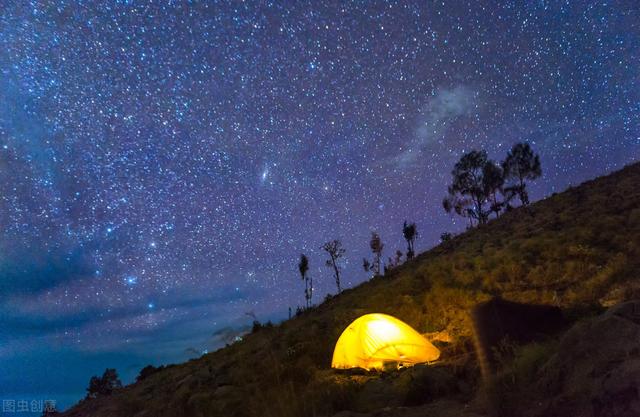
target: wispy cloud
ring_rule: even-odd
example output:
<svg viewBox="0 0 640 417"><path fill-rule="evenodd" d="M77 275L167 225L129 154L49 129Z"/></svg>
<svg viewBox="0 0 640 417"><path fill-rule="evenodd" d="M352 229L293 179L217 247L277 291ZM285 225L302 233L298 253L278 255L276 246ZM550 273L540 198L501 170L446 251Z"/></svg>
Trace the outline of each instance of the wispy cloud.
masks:
<svg viewBox="0 0 640 417"><path fill-rule="evenodd" d="M404 169L409 168L415 164L425 149L437 143L446 141L446 134L451 124L459 118L470 115L475 112L479 105L478 93L466 85L458 85L451 88L443 88L436 91L434 95L427 100L418 113L416 125L413 135L402 148L399 154L393 157L394 164L399 168Z"/></svg>

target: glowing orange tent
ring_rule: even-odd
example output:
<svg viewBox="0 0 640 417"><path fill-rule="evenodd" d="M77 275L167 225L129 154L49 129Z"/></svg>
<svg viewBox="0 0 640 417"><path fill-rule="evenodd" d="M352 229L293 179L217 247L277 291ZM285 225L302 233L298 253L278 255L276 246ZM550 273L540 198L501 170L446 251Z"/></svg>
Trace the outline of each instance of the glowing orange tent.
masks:
<svg viewBox="0 0 640 417"><path fill-rule="evenodd" d="M332 368L346 369L350 368L379 369L385 368L385 364L392 363L402 366L411 366L416 364L437 360L440 355L440 351L416 331L407 324L396 318L385 314L368 314L358 318L345 329L337 341L334 351L332 362Z"/></svg>

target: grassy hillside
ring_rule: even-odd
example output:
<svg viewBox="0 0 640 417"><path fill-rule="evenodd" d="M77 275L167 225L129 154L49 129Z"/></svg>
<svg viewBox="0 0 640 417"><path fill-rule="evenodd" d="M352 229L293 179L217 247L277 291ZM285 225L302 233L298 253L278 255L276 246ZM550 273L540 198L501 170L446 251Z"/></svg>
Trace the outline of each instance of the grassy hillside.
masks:
<svg viewBox="0 0 640 417"><path fill-rule="evenodd" d="M243 341L184 364L169 367L111 396L82 402L64 416L271 416L332 415L341 410L370 411L377 408L427 405L430 415L448 415L459 405L458 415L476 415L464 406L478 396L479 374L472 348L468 309L478 302L499 294L510 300L553 304L563 307L571 317L579 318L603 305L638 296L634 283L640 267L640 163L586 183L524 208L518 208L483 226L458 236L388 273L332 298L298 317L271 328L263 328L245 337ZM330 371L332 350L341 331L358 316L371 312L393 314L423 333L446 330L453 338L452 343L442 344L443 358L442 363L385 374ZM545 345L536 345L515 358L530 368L536 359L547 354ZM444 404L440 414L436 411L440 403Z"/></svg>

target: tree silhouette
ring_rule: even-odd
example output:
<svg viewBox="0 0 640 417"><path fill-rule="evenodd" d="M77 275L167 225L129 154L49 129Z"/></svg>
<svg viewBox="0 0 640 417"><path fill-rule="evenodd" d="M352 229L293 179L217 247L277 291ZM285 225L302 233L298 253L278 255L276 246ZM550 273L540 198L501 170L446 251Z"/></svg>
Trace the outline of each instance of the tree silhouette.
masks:
<svg viewBox="0 0 640 417"><path fill-rule="evenodd" d="M365 258L363 258L363 268L365 272L369 272L371 269L371 265L369 260Z"/></svg>
<svg viewBox="0 0 640 417"><path fill-rule="evenodd" d="M395 268L401 264L403 255L402 251L398 250L396 250L394 258L390 257L389 256L387 264L385 267L385 272L394 268Z"/></svg>
<svg viewBox="0 0 640 417"><path fill-rule="evenodd" d="M89 385L87 389L87 398L94 398L98 396L102 390L102 381L100 377L94 375L90 378Z"/></svg>
<svg viewBox="0 0 640 417"><path fill-rule="evenodd" d="M487 187L484 178L486 166L490 162L485 151L480 151L474 150L463 155L460 160L456 163L452 172L453 181L448 190L449 195L443 202L443 206L447 212L453 210L458 214L475 220L479 224L484 224L488 221L489 209L485 208L488 196Z"/></svg>
<svg viewBox="0 0 640 417"><path fill-rule="evenodd" d="M118 376L116 369L109 368L103 373L102 380L107 394L110 394L116 389L122 388L122 384Z"/></svg>
<svg viewBox="0 0 640 417"><path fill-rule="evenodd" d="M403 235L408 245L406 257L408 261L415 256L414 248L414 244L416 239L418 235L416 223L412 223L408 224L406 219L403 226Z"/></svg>
<svg viewBox="0 0 640 417"><path fill-rule="evenodd" d="M501 167L488 159L483 168L483 182L485 189L484 191L490 202L489 210L495 214L497 219L499 216L500 212L507 201L498 201L498 193L503 193L504 178L503 171Z"/></svg>
<svg viewBox="0 0 640 417"><path fill-rule="evenodd" d="M374 256L373 262L371 268L375 275L380 275L381 267L381 261L382 253L384 246L378 233L376 232L372 232L372 236L370 242L370 247Z"/></svg>
<svg viewBox="0 0 640 417"><path fill-rule="evenodd" d="M505 190L511 193L518 196L523 205L529 205L529 198L526 186L526 180L534 180L538 178L542 175L541 165L539 155L534 153L532 149L528 143L518 143L511 148L502 164L505 180L509 182L509 186Z"/></svg>
<svg viewBox="0 0 640 417"><path fill-rule="evenodd" d="M115 389L122 388L122 384L115 369L111 368L107 368L103 373L102 377L92 376L89 383L89 387L87 389L87 398L95 398L100 395L111 395Z"/></svg>
<svg viewBox="0 0 640 417"><path fill-rule="evenodd" d="M337 286L338 293L342 292L341 291L340 278L340 267L338 263L343 256L346 251L342 246L341 241L336 239L332 241L325 243L322 248L325 252L326 251L330 258L326 262L326 266L333 269L335 281Z"/></svg>
<svg viewBox="0 0 640 417"><path fill-rule="evenodd" d="M459 195L453 194L451 189L449 189L449 194L443 198L442 205L444 209L447 213L454 212L458 215L462 217L467 217L469 220L469 227L473 227L473 222L472 209L469 208L471 204L471 200L467 198L464 198Z"/></svg>
<svg viewBox="0 0 640 417"><path fill-rule="evenodd" d="M309 276L307 274L309 267L308 258L303 254L301 254L299 264L298 262L298 267L301 277L305 284L305 295L306 307L309 308L312 296L312 290L313 292L312 286L310 286Z"/></svg>

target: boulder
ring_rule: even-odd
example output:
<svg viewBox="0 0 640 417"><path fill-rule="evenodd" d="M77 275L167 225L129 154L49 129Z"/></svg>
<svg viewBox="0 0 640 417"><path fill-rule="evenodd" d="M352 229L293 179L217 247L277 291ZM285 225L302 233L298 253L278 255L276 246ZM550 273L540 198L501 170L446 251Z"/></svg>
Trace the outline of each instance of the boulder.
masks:
<svg viewBox="0 0 640 417"><path fill-rule="evenodd" d="M506 300L499 297L496 297L488 301L476 305L471 312L476 350L483 375L487 380L493 372L496 364L495 352L505 340L518 343L526 343L541 339L558 332L564 327L565 321L562 312L558 307L549 305L526 304Z"/></svg>
<svg viewBox="0 0 640 417"><path fill-rule="evenodd" d="M614 306L600 316L577 324L569 330L561 340L557 351L541 370L538 388L545 399L525 414L530 416L597 417L640 415L640 300L634 300Z"/></svg>

